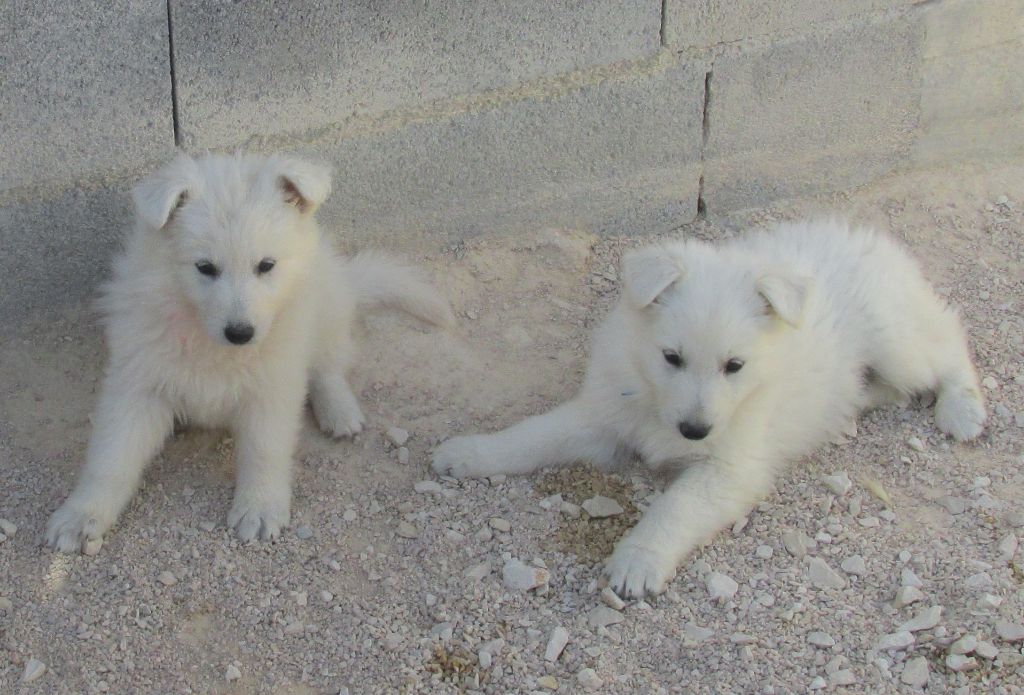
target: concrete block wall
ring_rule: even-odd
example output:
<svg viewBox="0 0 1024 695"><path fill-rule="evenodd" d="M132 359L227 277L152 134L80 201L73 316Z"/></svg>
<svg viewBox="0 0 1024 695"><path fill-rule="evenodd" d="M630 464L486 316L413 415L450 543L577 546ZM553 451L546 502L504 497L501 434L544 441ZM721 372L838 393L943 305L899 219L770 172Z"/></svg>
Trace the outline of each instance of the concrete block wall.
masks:
<svg viewBox="0 0 1024 695"><path fill-rule="evenodd" d="M10 324L91 292L106 270L110 253L130 216L127 191L133 181L175 150L287 149L327 160L335 166L335 193L324 209L324 222L352 246L376 243L408 249L435 247L467 236L561 226L638 234L675 228L702 214L713 216L783 198L856 186L898 168L1024 155L1024 4L1017 0L660 0L612 1L391 0L387 2L155 0L60 3L53 0L6 0L0 8L0 323Z"/></svg>

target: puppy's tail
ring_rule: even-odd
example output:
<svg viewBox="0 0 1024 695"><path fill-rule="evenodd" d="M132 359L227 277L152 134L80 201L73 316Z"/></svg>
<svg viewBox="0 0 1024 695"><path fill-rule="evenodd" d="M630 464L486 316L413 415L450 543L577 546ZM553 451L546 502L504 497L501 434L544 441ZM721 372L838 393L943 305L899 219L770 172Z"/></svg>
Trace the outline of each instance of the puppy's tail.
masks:
<svg viewBox="0 0 1024 695"><path fill-rule="evenodd" d="M385 307L399 310L432 325L439 327L449 327L455 323L455 318L449 304L426 280L420 270L384 253L376 251L364 251L348 259L346 263L347 277L356 294L357 304L365 308Z"/></svg>

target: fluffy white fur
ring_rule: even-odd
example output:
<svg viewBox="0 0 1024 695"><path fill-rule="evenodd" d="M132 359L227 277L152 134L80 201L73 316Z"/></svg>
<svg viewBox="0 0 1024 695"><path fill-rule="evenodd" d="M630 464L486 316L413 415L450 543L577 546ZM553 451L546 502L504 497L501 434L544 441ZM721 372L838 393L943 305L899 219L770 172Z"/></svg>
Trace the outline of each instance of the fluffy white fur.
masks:
<svg viewBox="0 0 1024 695"><path fill-rule="evenodd" d="M290 469L308 389L315 417L323 431L338 438L359 432L365 419L345 376L354 354L350 332L357 307L389 304L438 327L454 321L447 303L412 270L382 255L369 252L344 260L320 234L313 215L330 191L330 172L321 166L289 157L236 156L181 157L137 186L133 192L138 221L102 297L110 359L95 415L85 465L73 493L51 518L45 535L49 544L63 551L75 551L86 541L103 537L134 493L146 464L159 450L176 420L233 430L237 452L237 484L228 522L242 539L273 539L290 520Z"/></svg>
<svg viewBox="0 0 1024 695"><path fill-rule="evenodd" d="M780 467L841 433L863 408L934 390L937 427L961 441L980 435L986 412L959 318L934 294L911 258L887 237L837 222L788 224L715 247L691 240L632 252L623 260L624 297L596 332L586 379L577 397L544 415L530 418L499 433L452 438L437 449L432 464L438 473L460 477L529 473L543 466L586 460L605 467L636 453L649 466L679 474L618 545L604 568L613 589L630 597L662 592L683 557L740 517L770 489Z"/></svg>

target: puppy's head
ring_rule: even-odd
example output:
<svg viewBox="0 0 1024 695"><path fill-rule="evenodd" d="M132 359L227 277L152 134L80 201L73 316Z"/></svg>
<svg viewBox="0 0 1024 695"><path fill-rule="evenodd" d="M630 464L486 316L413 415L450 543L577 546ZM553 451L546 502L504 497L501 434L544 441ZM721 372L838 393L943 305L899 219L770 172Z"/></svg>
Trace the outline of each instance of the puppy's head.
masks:
<svg viewBox="0 0 1024 695"><path fill-rule="evenodd" d="M774 350L787 333L800 325L811 282L785 268L762 269L750 260L695 241L668 247L652 247L629 253L623 263L625 300L637 335L630 343L633 361L655 396L657 410L664 424L692 442L711 441L727 431L736 409L768 379L774 378L779 366Z"/></svg>
<svg viewBox="0 0 1024 695"><path fill-rule="evenodd" d="M139 229L160 251L161 272L171 272L182 299L190 305L210 339L218 344L242 346L258 344L270 330L276 316L315 256L318 240L313 214L331 190L329 170L319 165L281 156L263 157L249 155L221 156L211 155L198 159L182 156L135 187L133 194Z"/></svg>

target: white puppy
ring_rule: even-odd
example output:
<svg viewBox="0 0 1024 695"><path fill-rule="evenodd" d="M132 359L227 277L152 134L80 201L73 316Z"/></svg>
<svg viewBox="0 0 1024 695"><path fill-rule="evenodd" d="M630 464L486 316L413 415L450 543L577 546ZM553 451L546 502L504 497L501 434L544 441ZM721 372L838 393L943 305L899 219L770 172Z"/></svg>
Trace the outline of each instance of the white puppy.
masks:
<svg viewBox="0 0 1024 695"><path fill-rule="evenodd" d="M178 159L133 189L138 221L101 300L111 357L93 421L94 429L81 476L71 496L51 517L46 534L48 544L67 552L102 537L135 492L145 465L160 449L176 418L205 426L230 428L235 436L238 462L237 484L228 522L243 540L274 538L290 519L290 470L308 386L315 418L325 433L339 437L359 432L365 420L345 375L354 354L350 333L357 306L390 305L437 326L454 321L447 303L412 270L378 254L360 254L349 260L339 257L317 227L313 214L330 192L330 173L325 167L291 158L238 155Z"/></svg>
<svg viewBox="0 0 1024 695"><path fill-rule="evenodd" d="M771 487L780 467L841 433L863 408L935 390L937 427L961 441L980 435L986 413L959 318L936 297L910 257L887 237L834 222L783 225L769 233L759 233L716 247L691 240L628 253L623 262L624 296L595 334L590 366L580 393L568 403L495 434L452 438L435 451L433 466L438 473L464 477L528 473L547 465L587 460L606 467L636 453L650 467L679 473L606 562L605 572L614 590L631 597L662 591L686 555L747 512Z"/></svg>

